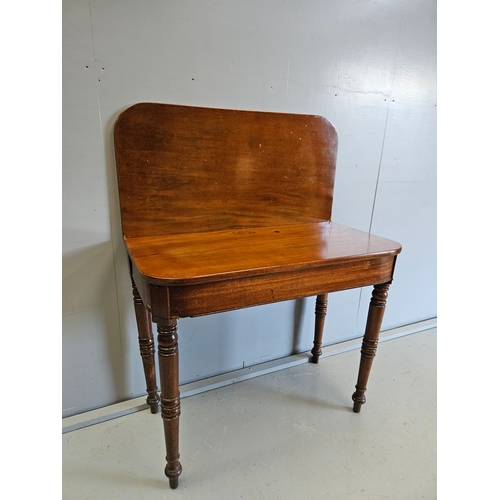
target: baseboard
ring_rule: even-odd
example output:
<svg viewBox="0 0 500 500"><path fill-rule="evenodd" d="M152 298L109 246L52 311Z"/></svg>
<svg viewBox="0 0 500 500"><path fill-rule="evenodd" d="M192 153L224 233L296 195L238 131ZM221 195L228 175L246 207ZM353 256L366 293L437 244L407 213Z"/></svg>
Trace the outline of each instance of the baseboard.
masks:
<svg viewBox="0 0 500 500"><path fill-rule="evenodd" d="M180 386L181 399L253 378L309 362L310 355L308 351L297 354L251 366ZM143 410L148 409L148 405L145 402L145 396L140 397L62 419L62 430L63 434ZM379 342L384 342L437 327L437 317L427 320L381 332ZM360 348L362 339L358 338L353 340L322 347L322 358L339 354Z"/></svg>

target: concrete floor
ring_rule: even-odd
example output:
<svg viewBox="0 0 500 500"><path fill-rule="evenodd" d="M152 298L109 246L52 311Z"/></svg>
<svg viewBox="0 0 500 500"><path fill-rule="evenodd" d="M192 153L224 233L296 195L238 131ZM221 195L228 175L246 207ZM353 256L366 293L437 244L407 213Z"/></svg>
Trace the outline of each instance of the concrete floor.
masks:
<svg viewBox="0 0 500 500"><path fill-rule="evenodd" d="M161 417L146 410L68 433L63 435L63 499L187 499L191 500L258 499L435 499L436 492L436 328L384 342L379 345L366 394L368 400L359 414L353 414L351 397L356 379L360 352L352 351L321 359L319 365L304 364L194 396L182 399L180 448L183 470L177 490L170 490L163 472L165 452Z"/></svg>

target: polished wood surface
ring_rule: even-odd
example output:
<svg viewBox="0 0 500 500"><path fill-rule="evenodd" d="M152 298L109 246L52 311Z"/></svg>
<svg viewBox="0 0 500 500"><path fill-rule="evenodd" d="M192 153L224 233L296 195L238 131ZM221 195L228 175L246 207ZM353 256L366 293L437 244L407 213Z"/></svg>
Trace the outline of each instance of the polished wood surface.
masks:
<svg viewBox="0 0 500 500"><path fill-rule="evenodd" d="M259 275L298 269L306 267L310 269L340 262L344 263L378 258L399 253L401 247L398 243L337 224L326 221L317 223L290 224L282 226L274 225L270 227L195 233L167 235L125 239L129 253L144 280L153 283L176 285L192 283L203 283L244 276Z"/></svg>
<svg viewBox="0 0 500 500"><path fill-rule="evenodd" d="M160 401L158 394L158 389L156 383L155 349L155 345L152 330L151 314L144 304L136 286L132 279L134 307L139 335L139 343L140 353L142 358L148 396L146 400L151 409L151 413L157 413Z"/></svg>
<svg viewBox="0 0 500 500"><path fill-rule="evenodd" d="M115 128L115 148L123 235L129 258L134 302L148 395L147 401L154 413L161 403L167 453L166 475L172 488L176 488L182 471L179 450L179 421L180 417L178 319L316 295L315 321L312 362L319 362L329 292L374 285L363 343L358 379L353 397L355 413L365 402L366 386L377 344L389 286L393 278L396 259L401 250L399 243L334 223L330 221L337 151L337 134L332 124L320 116L213 109L141 102L129 108L118 117ZM152 322L157 323L161 397L156 391Z"/></svg>
<svg viewBox="0 0 500 500"><path fill-rule="evenodd" d="M361 405L366 402L365 392L370 371L377 350L379 334L387 299L390 282L375 285L373 290L369 308L367 323L361 349L361 359L355 393L351 396L354 402L353 412L359 413L361 409Z"/></svg>
<svg viewBox="0 0 500 500"><path fill-rule="evenodd" d="M120 196L123 232L126 237L149 236L267 226L301 222L314 222L330 219L337 147L337 133L329 121L318 116L227 110L215 110L206 108L140 103L129 108L120 115L115 126L115 150Z"/></svg>
<svg viewBox="0 0 500 500"><path fill-rule="evenodd" d="M311 361L316 364L319 362L319 358L322 353L321 346L325 320L327 311L328 299L328 294L319 294L316 299L315 314L315 329L313 347L311 351L312 357Z"/></svg>

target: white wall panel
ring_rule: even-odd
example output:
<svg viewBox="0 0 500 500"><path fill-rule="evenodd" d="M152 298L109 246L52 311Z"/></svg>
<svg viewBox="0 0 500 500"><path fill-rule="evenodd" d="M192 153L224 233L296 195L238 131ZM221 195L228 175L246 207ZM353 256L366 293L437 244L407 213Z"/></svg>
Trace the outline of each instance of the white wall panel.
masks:
<svg viewBox="0 0 500 500"><path fill-rule="evenodd" d="M63 416L104 405L121 397L124 391L123 380L123 361L120 348L120 331L113 252L111 237L109 203L107 187L107 169L103 144L97 84L95 74L89 2L74 1L63 4L63 114L62 118L63 140L63 204L62 293Z"/></svg>
<svg viewBox="0 0 500 500"><path fill-rule="evenodd" d="M384 320L384 328L405 325L410 310L415 322L437 315L436 270L437 236L436 211L436 160L437 154L436 131L436 23L435 12L430 8L434 2L415 2L408 4L400 22L401 28L398 44L398 54L395 69L378 184L371 231L376 234L382 234L403 244L403 252L398 258L394 282L390 291L387 311ZM369 290L364 292L364 299L368 301Z"/></svg>
<svg viewBox="0 0 500 500"><path fill-rule="evenodd" d="M340 138L333 215L335 221L401 241L403 248L389 300L385 326L405 324L435 316L435 1L428 1L258 0L171 1L157 0L63 0L63 129L64 157L63 240L63 369L65 414L76 413L145 393L138 349L126 255L122 244L112 139L114 120L124 108L139 101L148 101L231 108L321 114L334 122ZM314 299L310 298L179 322L182 383L311 348L314 322ZM371 290L353 290L331 295L324 336L326 345L362 335Z"/></svg>

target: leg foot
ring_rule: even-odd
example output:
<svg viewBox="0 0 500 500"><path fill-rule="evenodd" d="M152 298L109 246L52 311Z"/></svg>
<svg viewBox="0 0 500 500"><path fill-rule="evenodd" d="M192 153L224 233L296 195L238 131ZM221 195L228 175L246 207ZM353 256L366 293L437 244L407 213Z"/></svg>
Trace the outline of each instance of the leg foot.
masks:
<svg viewBox="0 0 500 500"><path fill-rule="evenodd" d="M159 408L159 404L157 402L153 403L151 403L147 400L146 400L148 405L150 406L150 410L152 414L154 414L158 413Z"/></svg>
<svg viewBox="0 0 500 500"><path fill-rule="evenodd" d="M375 285L372 294L368 315L365 333L363 339L361 350L361 357L356 388L352 398L354 402L353 411L359 413L362 405L366 402L365 394L367 383L374 357L375 357L379 336L389 288L391 282Z"/></svg>
<svg viewBox="0 0 500 500"><path fill-rule="evenodd" d="M311 362L316 364L319 363L319 357L321 356L322 352L321 348L324 324L327 311L328 299L328 294L319 294L316 299L315 318L315 326L314 345L311 351L312 355Z"/></svg>
<svg viewBox="0 0 500 500"><path fill-rule="evenodd" d="M171 489L177 489L179 481L179 477L182 471L182 467L178 460L171 463L169 461L165 469L165 474L169 480L169 485ZM167 459L168 461L168 456Z"/></svg>
<svg viewBox="0 0 500 500"><path fill-rule="evenodd" d="M357 396L357 385L356 387L356 391L353 395L352 398L354 402L353 410L355 413L359 413L361 409L362 404L366 403L366 398L363 393L361 396Z"/></svg>

